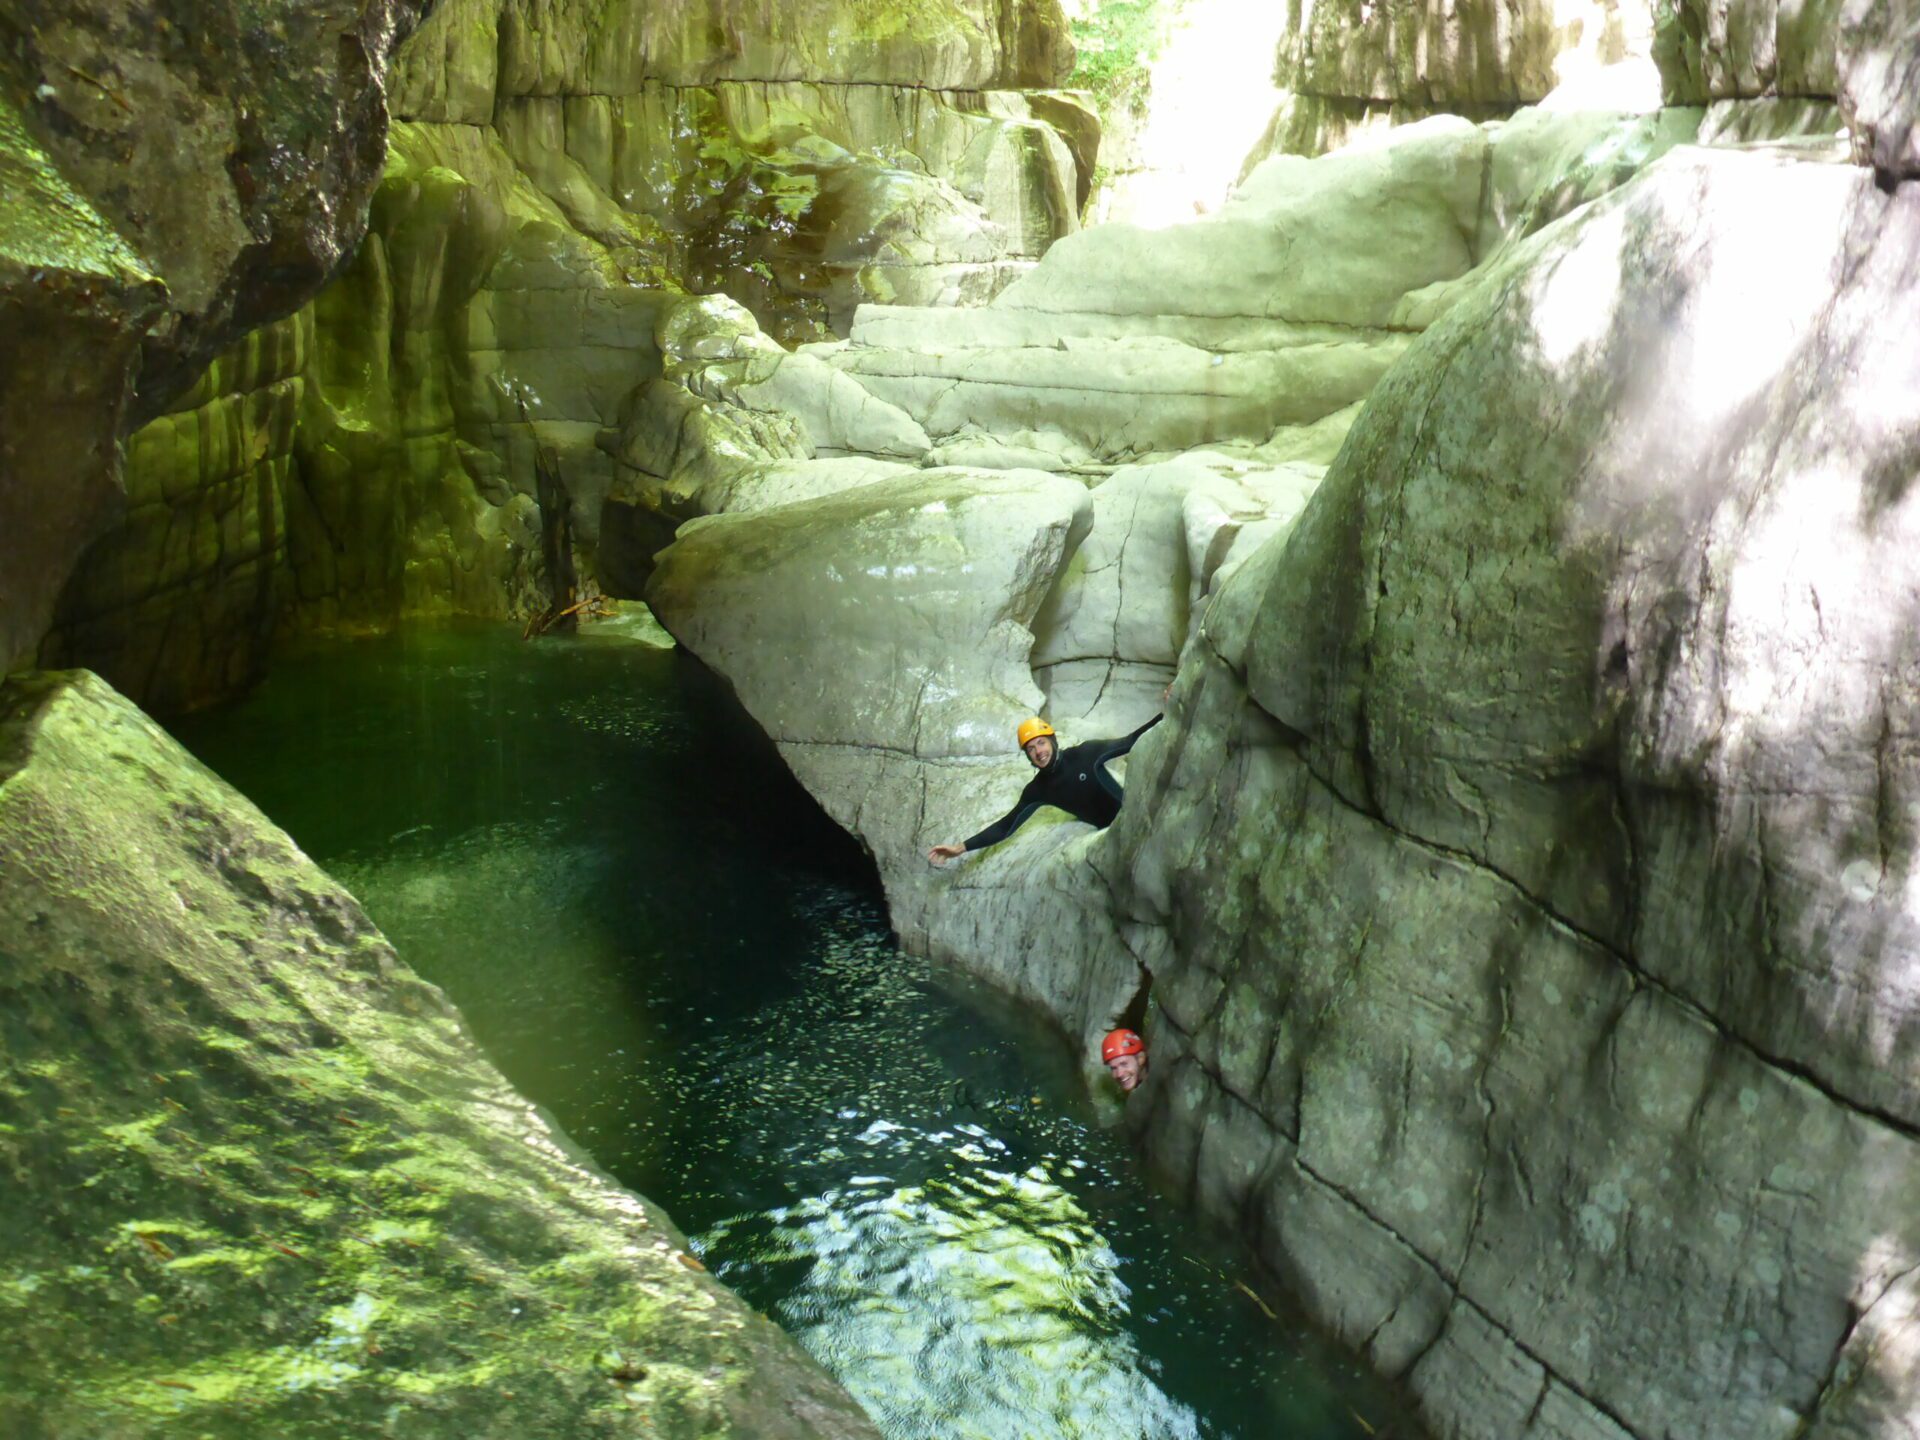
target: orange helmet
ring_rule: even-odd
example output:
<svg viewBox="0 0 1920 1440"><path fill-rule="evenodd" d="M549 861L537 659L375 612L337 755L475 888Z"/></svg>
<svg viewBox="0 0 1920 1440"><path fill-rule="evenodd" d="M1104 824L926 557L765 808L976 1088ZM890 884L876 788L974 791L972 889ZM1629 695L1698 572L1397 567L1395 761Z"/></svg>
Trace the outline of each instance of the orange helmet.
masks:
<svg viewBox="0 0 1920 1440"><path fill-rule="evenodd" d="M1122 1056L1144 1054L1146 1048L1140 1035L1131 1029L1117 1028L1106 1034L1101 1047L1101 1058L1104 1064Z"/></svg>
<svg viewBox="0 0 1920 1440"><path fill-rule="evenodd" d="M1036 716L1022 721L1017 729L1017 745L1023 750L1030 741L1043 736L1054 737L1057 733L1046 721Z"/></svg>

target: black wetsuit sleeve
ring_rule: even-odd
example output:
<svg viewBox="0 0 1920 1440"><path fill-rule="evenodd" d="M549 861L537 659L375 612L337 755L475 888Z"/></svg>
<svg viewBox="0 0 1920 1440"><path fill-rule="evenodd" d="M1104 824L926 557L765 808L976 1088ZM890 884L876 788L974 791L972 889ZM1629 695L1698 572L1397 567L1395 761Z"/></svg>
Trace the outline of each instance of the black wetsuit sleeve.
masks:
<svg viewBox="0 0 1920 1440"><path fill-rule="evenodd" d="M1041 803L1034 795L1035 785L1029 781L1015 806L1007 814L963 842L966 851L978 850L1005 840L1036 812Z"/></svg>
<svg viewBox="0 0 1920 1440"><path fill-rule="evenodd" d="M1129 752L1140 737L1164 718L1164 714L1157 714L1128 735L1116 739L1094 742L1098 748L1097 760L1102 762L1123 756Z"/></svg>

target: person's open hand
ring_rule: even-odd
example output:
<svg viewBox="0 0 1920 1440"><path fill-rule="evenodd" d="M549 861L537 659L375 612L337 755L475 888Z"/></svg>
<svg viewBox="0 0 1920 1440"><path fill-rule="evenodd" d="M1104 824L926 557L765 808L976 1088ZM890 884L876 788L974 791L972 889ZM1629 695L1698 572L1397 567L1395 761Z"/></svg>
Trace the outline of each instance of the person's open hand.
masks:
<svg viewBox="0 0 1920 1440"><path fill-rule="evenodd" d="M965 844L949 844L934 845L927 853L930 861L937 865L943 864L947 859L955 858L965 853Z"/></svg>

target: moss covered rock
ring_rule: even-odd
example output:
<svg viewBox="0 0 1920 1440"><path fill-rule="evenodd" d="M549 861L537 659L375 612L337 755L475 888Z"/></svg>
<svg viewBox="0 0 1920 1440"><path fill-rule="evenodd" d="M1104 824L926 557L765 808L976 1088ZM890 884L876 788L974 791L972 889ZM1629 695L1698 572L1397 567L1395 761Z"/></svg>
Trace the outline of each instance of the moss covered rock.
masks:
<svg viewBox="0 0 1920 1440"><path fill-rule="evenodd" d="M850 1398L778 1330L705 1275L665 1216L600 1173L482 1057L442 994L410 973L356 903L260 814L95 677L47 674L0 690L0 1170L8 1197L8 1244L0 1268L0 1314L12 1339L0 1359L0 1429L13 1436L432 1436L865 1437L874 1433Z"/></svg>
<svg viewBox="0 0 1920 1440"><path fill-rule="evenodd" d="M387 54L418 16L416 0L318 8L279 0L16 0L0 11L0 337L0 654L0 667L10 666L44 632L55 593L86 543L113 521L119 500L118 444L128 428L167 409L214 357L252 329L293 312L344 262L359 239L383 159L387 116L383 78Z"/></svg>

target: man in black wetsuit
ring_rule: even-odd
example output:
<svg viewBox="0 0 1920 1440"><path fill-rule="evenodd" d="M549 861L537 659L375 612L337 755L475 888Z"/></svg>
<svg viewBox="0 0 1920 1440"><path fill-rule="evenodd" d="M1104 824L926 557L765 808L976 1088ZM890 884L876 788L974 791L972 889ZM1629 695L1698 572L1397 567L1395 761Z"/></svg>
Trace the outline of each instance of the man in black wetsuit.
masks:
<svg viewBox="0 0 1920 1440"><path fill-rule="evenodd" d="M1037 773L1027 784L1011 812L961 843L936 845L927 854L934 864L1001 842L1015 831L1042 805L1051 805L1102 829L1117 817L1123 797L1121 786L1105 769L1107 763L1129 752L1139 737L1164 717L1157 715L1136 730L1121 738L1089 741L1059 750L1055 730L1037 716L1024 721L1017 730L1018 743Z"/></svg>

